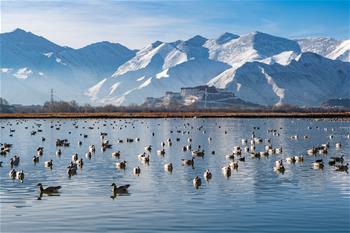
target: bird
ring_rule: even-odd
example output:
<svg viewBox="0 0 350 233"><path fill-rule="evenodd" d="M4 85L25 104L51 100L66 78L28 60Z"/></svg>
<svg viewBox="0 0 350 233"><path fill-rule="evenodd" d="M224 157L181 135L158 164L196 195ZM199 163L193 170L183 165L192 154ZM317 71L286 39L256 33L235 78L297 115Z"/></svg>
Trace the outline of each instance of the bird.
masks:
<svg viewBox="0 0 350 233"><path fill-rule="evenodd" d="M196 176L193 180L193 186L194 184L195 188L199 188L197 187L201 186L201 178L198 176Z"/></svg>
<svg viewBox="0 0 350 233"><path fill-rule="evenodd" d="M46 193L44 194L58 193L59 191L60 188L61 190L61 186L51 186L44 188L43 189L43 185L40 183L38 183L37 186L39 186L40 194Z"/></svg>
<svg viewBox="0 0 350 233"><path fill-rule="evenodd" d="M172 163L168 163L164 165L164 170L167 171L172 172L173 168L173 167Z"/></svg>
<svg viewBox="0 0 350 233"><path fill-rule="evenodd" d="M206 169L203 176L204 176L204 179L208 181L209 180L212 178L212 173L208 170L210 169Z"/></svg>
<svg viewBox="0 0 350 233"><path fill-rule="evenodd" d="M141 170L139 166L137 168L136 166L133 170L133 172L134 174L139 176L141 172Z"/></svg>
<svg viewBox="0 0 350 233"><path fill-rule="evenodd" d="M52 159L48 161L45 161L45 167L52 168L53 164L53 160Z"/></svg>
<svg viewBox="0 0 350 233"><path fill-rule="evenodd" d="M193 167L194 163L194 159L192 158L191 160L185 159L180 160L182 161L182 165L192 165Z"/></svg>
<svg viewBox="0 0 350 233"><path fill-rule="evenodd" d="M117 162L116 164L116 168L123 169L125 169L126 165L127 162L125 161L121 161L123 162Z"/></svg>
<svg viewBox="0 0 350 233"><path fill-rule="evenodd" d="M113 195L125 193L128 193L128 189L130 186L130 184L122 185L123 186L118 186L114 183L111 184L112 188Z"/></svg>

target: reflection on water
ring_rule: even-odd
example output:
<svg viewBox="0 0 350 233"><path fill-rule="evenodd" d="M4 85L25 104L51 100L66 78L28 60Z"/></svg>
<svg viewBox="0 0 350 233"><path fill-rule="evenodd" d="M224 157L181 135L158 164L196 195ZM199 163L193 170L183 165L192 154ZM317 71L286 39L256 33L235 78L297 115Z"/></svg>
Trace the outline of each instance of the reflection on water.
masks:
<svg viewBox="0 0 350 233"><path fill-rule="evenodd" d="M1 143L14 144L9 154L1 156L0 178L1 232L158 232L171 231L204 232L214 231L223 232L336 232L350 232L350 181L349 174L337 171L328 165L329 157L344 155L345 160L349 162L350 140L346 137L350 132L350 122L308 119L148 119L144 120L122 119L92 119L90 120L1 120ZM253 131L255 136L265 139L270 138L273 148L281 146L284 153L253 159L247 152L242 152L246 162L239 162L238 170L232 170L229 178L223 175L221 168L230 162L224 156L232 152L234 146L241 145L241 139L248 139L249 144ZM292 164L284 163L285 171L282 175L273 171L275 160L284 159L292 155L304 155L304 162ZM17 154L21 159L15 170L24 170L25 176L23 183L9 177L9 159ZM205 157L195 157L193 166L182 166L181 159L192 159L191 151L182 151L183 146L189 145L188 138L192 139L191 145L194 150L200 145L205 152ZM68 176L66 167L76 152L84 161L83 167L76 170L76 175ZM330 142L328 155L307 156L306 149ZM38 182L46 186L62 186L59 193L52 195L40 195L37 188ZM113 194L110 185L114 182L119 185L131 184L128 194ZM150 161L148 165L139 160L137 155L143 153L146 145L151 145ZM68 139L70 147L61 147L62 155L56 156L56 139ZM113 148L100 151L101 132L107 133L107 138ZM311 162L321 158L326 162L323 170L312 169ZM44 152L38 163L34 164L31 159L42 145ZM96 152L89 160L85 155L93 143L96 147ZM193 179L197 175L203 180L197 190L193 185ZM115 162L127 161L126 169L116 169ZM212 172L212 179L205 181L203 174L207 168ZM157 155L157 150L162 148L160 142L165 142L165 155ZM165 171L163 166L168 163L174 164L172 172ZM256 151L262 151L268 143L256 144ZM53 159L52 169L44 167L44 162ZM133 168L138 166L142 169L139 176L133 174ZM127 138L140 138L139 142L126 143ZM277 129L279 136L268 132L267 129ZM120 151L120 158L111 156L113 151ZM341 148L335 149L336 142L342 142ZM171 138L171 147L166 142L167 138ZM294 134L299 136L297 140L291 138ZM31 131L37 131L36 135L31 135ZM123 139L124 143L118 143L118 139ZM303 135L308 135L309 139L304 139Z"/></svg>

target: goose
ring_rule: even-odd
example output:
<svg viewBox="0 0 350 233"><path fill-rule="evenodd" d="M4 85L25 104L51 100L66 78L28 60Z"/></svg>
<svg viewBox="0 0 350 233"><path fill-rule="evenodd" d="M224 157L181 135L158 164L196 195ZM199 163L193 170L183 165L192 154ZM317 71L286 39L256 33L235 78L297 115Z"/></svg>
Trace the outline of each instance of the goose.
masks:
<svg viewBox="0 0 350 233"><path fill-rule="evenodd" d="M78 154L73 154L72 157L72 161L74 162L78 160Z"/></svg>
<svg viewBox="0 0 350 233"><path fill-rule="evenodd" d="M89 152L87 152L85 156L86 156L86 158L90 160L92 158L92 154L89 150Z"/></svg>
<svg viewBox="0 0 350 233"><path fill-rule="evenodd" d="M172 172L173 168L173 167L172 163L168 163L164 165L164 170L167 171Z"/></svg>
<svg viewBox="0 0 350 233"><path fill-rule="evenodd" d="M16 174L16 179L21 180L23 183L24 177L24 173L22 169L21 171L17 171Z"/></svg>
<svg viewBox="0 0 350 233"><path fill-rule="evenodd" d="M35 164L39 162L39 156L35 156L35 154L32 159L33 163Z"/></svg>
<svg viewBox="0 0 350 233"><path fill-rule="evenodd" d="M52 159L48 161L45 161L44 166L50 168L52 168L53 164L53 160Z"/></svg>
<svg viewBox="0 0 350 233"><path fill-rule="evenodd" d="M317 151L316 148L313 147L313 148L307 150L307 154L310 155L315 155Z"/></svg>
<svg viewBox="0 0 350 233"><path fill-rule="evenodd" d="M61 153L61 149L58 149L56 152L56 156L61 156L62 152Z"/></svg>
<svg viewBox="0 0 350 233"><path fill-rule="evenodd" d="M147 157L145 153L142 154L138 155L138 159L145 163L149 163L150 159L150 158L149 154Z"/></svg>
<svg viewBox="0 0 350 233"><path fill-rule="evenodd" d="M299 163L305 162L304 161L304 157L302 156L294 156L295 161Z"/></svg>
<svg viewBox="0 0 350 233"><path fill-rule="evenodd" d="M141 172L141 170L139 166L137 168L136 166L133 170L133 172L135 175L139 175Z"/></svg>
<svg viewBox="0 0 350 233"><path fill-rule="evenodd" d="M96 149L94 145L90 145L89 148L89 152L91 153L95 153Z"/></svg>
<svg viewBox="0 0 350 233"><path fill-rule="evenodd" d="M347 172L348 170L348 163L345 165L340 164L342 165L336 165L336 171L343 171Z"/></svg>
<svg viewBox="0 0 350 233"><path fill-rule="evenodd" d="M83 160L81 157L80 160L77 160L76 163L79 167L82 167L84 164Z"/></svg>
<svg viewBox="0 0 350 233"><path fill-rule="evenodd" d="M43 189L43 185L40 183L38 183L37 186L39 186L40 194L46 193L44 194L58 193L59 191L60 188L61 190L61 186L51 186L44 188Z"/></svg>
<svg viewBox="0 0 350 233"><path fill-rule="evenodd" d="M9 177L13 179L17 178L16 177L16 173L18 172L14 169L12 169L9 173Z"/></svg>
<svg viewBox="0 0 350 233"><path fill-rule="evenodd" d="M37 150L37 154L38 156L42 156L43 154L44 148L42 147L38 147Z"/></svg>
<svg viewBox="0 0 350 233"><path fill-rule="evenodd" d="M239 167L238 162L230 162L229 165L232 169L238 169L238 165Z"/></svg>
<svg viewBox="0 0 350 233"><path fill-rule="evenodd" d="M229 166L224 166L223 168L222 166L222 171L225 176L227 177L231 176L231 167Z"/></svg>
<svg viewBox="0 0 350 233"><path fill-rule="evenodd" d="M227 159L234 160L235 156L234 154L229 154L225 156L226 158Z"/></svg>
<svg viewBox="0 0 350 233"><path fill-rule="evenodd" d="M208 181L209 180L212 178L212 173L208 170L210 169L206 169L203 176L204 176L204 179Z"/></svg>
<svg viewBox="0 0 350 233"><path fill-rule="evenodd" d="M76 164L71 161L69 165L67 167L67 173L69 177L74 176L72 175L76 175L77 169L77 164Z"/></svg>
<svg viewBox="0 0 350 233"><path fill-rule="evenodd" d="M201 151L197 150L196 151L192 151L192 156L197 157L204 157L204 150Z"/></svg>
<svg viewBox="0 0 350 233"><path fill-rule="evenodd" d="M193 184L197 189L200 185L201 187L201 178L198 176L196 176L193 180Z"/></svg>
<svg viewBox="0 0 350 233"><path fill-rule="evenodd" d="M287 163L295 163L296 161L295 157L293 156L291 157L287 157L286 160Z"/></svg>
<svg viewBox="0 0 350 233"><path fill-rule="evenodd" d="M128 193L128 188L131 186L128 184L120 186L118 186L114 183L113 183L111 184L112 188L113 195L124 193Z"/></svg>
<svg viewBox="0 0 350 233"><path fill-rule="evenodd" d="M165 155L165 149L160 149L162 150L157 150L157 154L163 156Z"/></svg>
<svg viewBox="0 0 350 233"><path fill-rule="evenodd" d="M340 156L342 157L336 157L334 156L330 158L336 162L338 162L343 163L344 161L344 155Z"/></svg>
<svg viewBox="0 0 350 233"><path fill-rule="evenodd" d="M126 167L126 163L128 162L124 161L121 161L123 162L118 162L114 165L116 165L116 168L123 169L127 168Z"/></svg>
<svg viewBox="0 0 350 233"><path fill-rule="evenodd" d="M283 162L282 160L279 160L275 161L275 164L274 171L283 173L285 170L285 166L284 168Z"/></svg>
<svg viewBox="0 0 350 233"><path fill-rule="evenodd" d="M312 163L313 169L323 169L324 165L322 160L316 160L316 161Z"/></svg>
<svg viewBox="0 0 350 233"><path fill-rule="evenodd" d="M112 157L120 158L120 151L115 151L117 152L112 152Z"/></svg>
<svg viewBox="0 0 350 233"><path fill-rule="evenodd" d="M342 145L341 144L340 142L339 142L335 144L336 149L340 149Z"/></svg>
<svg viewBox="0 0 350 233"><path fill-rule="evenodd" d="M275 153L277 154L281 154L282 152L282 147L278 147L276 148L275 149Z"/></svg>
<svg viewBox="0 0 350 233"><path fill-rule="evenodd" d="M150 145L146 146L143 148L147 151L151 152L152 148L152 146Z"/></svg>
<svg viewBox="0 0 350 233"><path fill-rule="evenodd" d="M192 158L191 160L185 159L181 159L182 163L182 165L192 165L193 167L194 163L194 159Z"/></svg>

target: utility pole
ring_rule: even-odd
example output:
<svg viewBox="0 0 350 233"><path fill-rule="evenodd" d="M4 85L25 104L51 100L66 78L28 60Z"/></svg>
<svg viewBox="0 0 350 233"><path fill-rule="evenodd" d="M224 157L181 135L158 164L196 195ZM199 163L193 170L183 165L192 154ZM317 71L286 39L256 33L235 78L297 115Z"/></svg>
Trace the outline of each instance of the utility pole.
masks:
<svg viewBox="0 0 350 233"><path fill-rule="evenodd" d="M51 90L50 101L52 105L54 102L54 91L52 88Z"/></svg>
<svg viewBox="0 0 350 233"><path fill-rule="evenodd" d="M207 86L205 89L205 109L207 109Z"/></svg>

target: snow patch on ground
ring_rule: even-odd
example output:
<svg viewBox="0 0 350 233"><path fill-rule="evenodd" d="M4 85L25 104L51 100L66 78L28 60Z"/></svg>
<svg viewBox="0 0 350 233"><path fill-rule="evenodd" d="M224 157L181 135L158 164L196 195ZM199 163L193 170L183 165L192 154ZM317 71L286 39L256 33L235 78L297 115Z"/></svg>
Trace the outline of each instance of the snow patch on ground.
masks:
<svg viewBox="0 0 350 233"><path fill-rule="evenodd" d="M87 90L86 95L90 97L92 100L96 100L97 99L97 95L99 92L101 88L106 81L107 80L106 78L104 79L103 80L99 82L95 85L91 87Z"/></svg>
<svg viewBox="0 0 350 233"><path fill-rule="evenodd" d="M169 69L166 69L161 72L157 74L156 73L156 78L159 79L164 78L168 78L169 77L168 72Z"/></svg>

